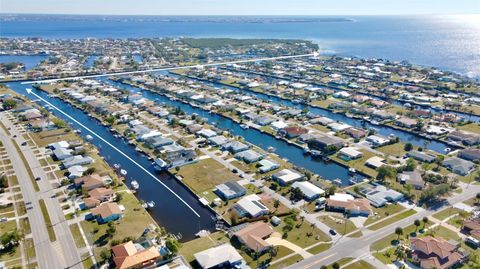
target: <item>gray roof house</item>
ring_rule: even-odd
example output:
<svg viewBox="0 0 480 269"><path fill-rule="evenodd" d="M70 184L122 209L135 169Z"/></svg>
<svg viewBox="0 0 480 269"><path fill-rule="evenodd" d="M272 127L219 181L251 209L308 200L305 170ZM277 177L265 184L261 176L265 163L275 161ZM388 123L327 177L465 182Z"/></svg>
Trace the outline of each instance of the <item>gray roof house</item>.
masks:
<svg viewBox="0 0 480 269"><path fill-rule="evenodd" d="M246 194L246 189L238 183L235 181L230 181L225 183L217 185L215 191L219 196L225 200L229 200L240 197Z"/></svg>
<svg viewBox="0 0 480 269"><path fill-rule="evenodd" d="M167 145L171 145L175 142L173 140L162 136L155 136L153 137L147 138L145 141L146 145L151 148L159 148Z"/></svg>
<svg viewBox="0 0 480 269"><path fill-rule="evenodd" d="M403 194L400 193L392 189L390 189L382 185L376 185L375 187L365 192L365 197L369 200L372 205L376 207L380 207L384 206L387 202L397 202L403 199L404 198Z"/></svg>
<svg viewBox="0 0 480 269"><path fill-rule="evenodd" d="M261 117L257 117L254 121L255 123L259 125L264 126L268 125L275 121L276 120L272 118L267 116L259 116Z"/></svg>
<svg viewBox="0 0 480 269"><path fill-rule="evenodd" d="M223 145L222 148L231 152L232 153L236 153L250 149L249 148L249 146L238 141L232 141Z"/></svg>
<svg viewBox="0 0 480 269"><path fill-rule="evenodd" d="M218 136L210 137L208 140L210 143L216 146L221 146L229 142L230 140L225 137L226 136L220 135Z"/></svg>
<svg viewBox="0 0 480 269"><path fill-rule="evenodd" d="M242 160L247 163L251 163L256 162L260 160L264 157L263 155L253 150L246 150L235 154L235 158L239 160Z"/></svg>
<svg viewBox="0 0 480 269"><path fill-rule="evenodd" d="M403 184L408 184L412 185L415 189L422 189L425 185L425 181L424 181L420 172L415 170L416 171L405 171L402 173L398 174L397 179L398 177L399 182Z"/></svg>
<svg viewBox="0 0 480 269"><path fill-rule="evenodd" d="M434 161L435 161L436 157L433 155L422 152L416 151L411 151L407 153L407 156L419 161L431 163Z"/></svg>
<svg viewBox="0 0 480 269"><path fill-rule="evenodd" d="M442 165L446 167L456 174L463 175L463 176L467 175L472 171L475 166L473 162L461 159L456 157L452 157L452 158L445 159L442 163Z"/></svg>
<svg viewBox="0 0 480 269"><path fill-rule="evenodd" d="M466 160L473 161L480 160L480 149L476 148L467 148L469 149L464 149L459 152L458 157L459 157Z"/></svg>
<svg viewBox="0 0 480 269"><path fill-rule="evenodd" d="M87 156L86 157L78 155L74 155L76 156L73 156L64 160L63 163L62 163L65 168L69 168L73 166L79 166L89 164L93 162L93 160L91 157Z"/></svg>

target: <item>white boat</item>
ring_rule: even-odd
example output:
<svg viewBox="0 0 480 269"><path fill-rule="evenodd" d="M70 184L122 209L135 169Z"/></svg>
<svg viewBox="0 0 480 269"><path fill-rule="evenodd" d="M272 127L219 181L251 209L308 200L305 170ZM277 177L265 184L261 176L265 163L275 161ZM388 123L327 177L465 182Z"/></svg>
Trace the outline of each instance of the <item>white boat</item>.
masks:
<svg viewBox="0 0 480 269"><path fill-rule="evenodd" d="M131 183L132 188L135 190L139 189L139 183L135 180L134 179Z"/></svg>
<svg viewBox="0 0 480 269"><path fill-rule="evenodd" d="M155 170L160 171L161 171L167 168L168 164L160 158L158 158L152 163L153 165Z"/></svg>
<svg viewBox="0 0 480 269"><path fill-rule="evenodd" d="M122 176L126 176L127 175L127 171L123 169L122 170L121 168L120 173Z"/></svg>
<svg viewBox="0 0 480 269"><path fill-rule="evenodd" d="M86 135L86 139L89 141L93 140L93 137L90 135Z"/></svg>
<svg viewBox="0 0 480 269"><path fill-rule="evenodd" d="M333 183L338 186L341 186L342 185L342 181L341 180L337 178L338 179L333 180Z"/></svg>
<svg viewBox="0 0 480 269"><path fill-rule="evenodd" d="M447 153L449 153L451 150L451 148L446 148L443 150Z"/></svg>
<svg viewBox="0 0 480 269"><path fill-rule="evenodd" d="M355 168L349 168L348 170L350 174L355 174L357 172Z"/></svg>
<svg viewBox="0 0 480 269"><path fill-rule="evenodd" d="M273 152L277 149L276 148L271 146L267 148L268 152Z"/></svg>
<svg viewBox="0 0 480 269"><path fill-rule="evenodd" d="M120 164L115 163L113 166L115 169L119 169L120 168Z"/></svg>
<svg viewBox="0 0 480 269"><path fill-rule="evenodd" d="M147 205L150 209L151 208L155 207L155 202L153 201L149 201L148 203L147 201Z"/></svg>
<svg viewBox="0 0 480 269"><path fill-rule="evenodd" d="M250 127L246 124L241 124L240 127L244 129L248 129Z"/></svg>
<svg viewBox="0 0 480 269"><path fill-rule="evenodd" d="M374 125L379 125L380 123L379 122L375 120L371 120L370 123Z"/></svg>

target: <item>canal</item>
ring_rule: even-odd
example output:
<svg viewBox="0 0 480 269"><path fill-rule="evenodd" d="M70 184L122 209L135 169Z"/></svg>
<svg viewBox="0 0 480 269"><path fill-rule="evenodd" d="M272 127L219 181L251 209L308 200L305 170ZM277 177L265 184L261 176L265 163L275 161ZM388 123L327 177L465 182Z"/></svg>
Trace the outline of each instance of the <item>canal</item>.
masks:
<svg viewBox="0 0 480 269"><path fill-rule="evenodd" d="M201 216L198 217L185 205L176 197L157 181L153 179L144 171L99 139L94 139L90 142L95 145L99 150L101 155L108 162L111 167L114 164L120 164L122 169L127 170L126 182L129 186L132 180L136 180L140 183L140 188L137 193L137 197L145 201L155 201L155 207L150 210L151 214L158 224L166 228L168 232L183 235L182 241L192 239L198 231L204 229L214 231L215 227L215 216L212 211L200 204L197 198L170 174L165 172L157 175L160 180L184 200ZM127 144L124 140L114 137L107 127L102 126L98 121L90 117L84 112L57 98L50 97L45 92L39 91L34 91L40 96L80 122L86 126L130 157L151 173L155 174L152 164L144 155L135 151L135 147ZM6 83L6 85L16 92L26 96L30 99L35 99L35 96L26 94L26 88L30 86L20 84L18 81L13 83ZM86 136L89 132L54 109L52 113L58 117L70 123L73 128L82 130L81 135Z"/></svg>
<svg viewBox="0 0 480 269"><path fill-rule="evenodd" d="M434 151L444 154L446 148L451 147L445 143L439 141L427 139L417 135L404 131L382 125L374 125L362 120L348 117L340 113L335 113L331 111L317 107L304 104L293 103L292 101L283 98L262 93L255 92L250 90L246 90L235 87L213 82L197 79L195 80L207 85L218 88L227 88L239 92L247 92L248 95L255 97L261 100L267 101L293 108L303 109L306 108L312 113L316 115L327 117L333 120L348 124L357 128L370 129L374 129L379 134L385 136L394 135L400 139L403 143L411 143L414 145L421 147L425 147ZM168 76L179 77L177 74L168 73Z"/></svg>
<svg viewBox="0 0 480 269"><path fill-rule="evenodd" d="M163 95L126 84L105 79L101 79L102 81L110 84L118 88L124 89L133 92L141 93L145 98L171 106L178 107L190 115L194 113L204 118L210 123L237 136L241 136L248 142L258 146L265 150L271 147L275 148L275 153L281 157L286 159L295 165L306 169L328 180L340 179L343 185L349 184L350 175L347 168L333 162L325 162L321 160L314 159L304 154L302 149L289 144L283 140L276 139L270 135L261 132L253 128L247 129L243 129L237 122L221 116L176 100L173 100ZM362 178L359 174L357 178Z"/></svg>

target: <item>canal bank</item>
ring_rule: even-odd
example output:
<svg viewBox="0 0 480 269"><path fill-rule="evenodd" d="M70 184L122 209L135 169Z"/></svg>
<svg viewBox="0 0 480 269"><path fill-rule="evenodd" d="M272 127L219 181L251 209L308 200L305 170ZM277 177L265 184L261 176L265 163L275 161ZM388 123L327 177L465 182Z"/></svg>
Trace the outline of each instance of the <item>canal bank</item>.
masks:
<svg viewBox="0 0 480 269"><path fill-rule="evenodd" d="M150 210L150 214L157 221L159 225L165 227L167 231L176 235L181 234L182 241L192 239L198 231L204 229L213 231L215 228L216 215L208 208L202 205L194 195L178 181L174 176L167 172L156 174L150 160L144 155L135 151L135 148L122 139L114 137L109 128L104 126L98 121L89 117L86 113L59 99L51 97L46 93L42 91L36 91L37 94L69 115L93 131L111 144L132 158L151 174L155 174L157 178L183 199L196 212L201 216L198 217L185 205L162 185L150 177L148 173L138 167L126 158L113 149L107 144L99 139L93 139L90 143L94 144L99 150L101 156L105 158L109 165L120 164L121 168L127 171L126 180L127 186L134 180L138 181L140 185L137 195L138 198L145 201L155 201L155 207ZM27 86L17 83L7 83L6 85L18 93L26 96L30 99L35 100L35 97L26 93ZM51 112L56 116L70 123L73 128L82 130L81 135L84 137L90 133L82 127L70 120L64 115L54 110Z"/></svg>

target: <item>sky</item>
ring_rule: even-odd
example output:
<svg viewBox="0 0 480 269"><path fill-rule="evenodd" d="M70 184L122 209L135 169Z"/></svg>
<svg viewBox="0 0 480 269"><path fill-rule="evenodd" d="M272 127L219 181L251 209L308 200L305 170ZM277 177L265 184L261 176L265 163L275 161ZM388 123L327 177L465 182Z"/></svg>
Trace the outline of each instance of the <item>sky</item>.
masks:
<svg viewBox="0 0 480 269"><path fill-rule="evenodd" d="M116 15L382 15L451 14L480 13L480 0L0 0L0 13L28 13L51 14L93 14Z"/></svg>

